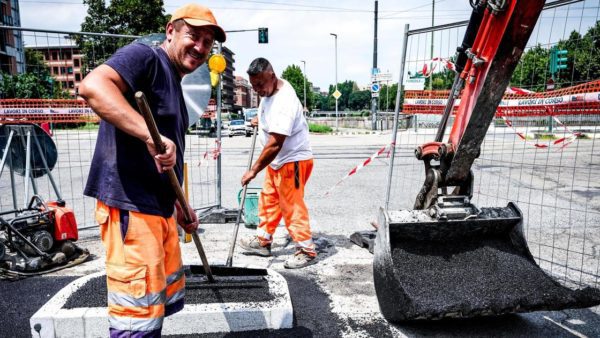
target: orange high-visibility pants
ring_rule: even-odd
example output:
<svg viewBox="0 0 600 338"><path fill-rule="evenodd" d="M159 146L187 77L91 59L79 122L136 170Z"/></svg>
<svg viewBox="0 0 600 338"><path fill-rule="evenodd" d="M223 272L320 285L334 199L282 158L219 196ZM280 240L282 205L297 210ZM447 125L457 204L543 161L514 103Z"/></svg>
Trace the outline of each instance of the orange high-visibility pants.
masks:
<svg viewBox="0 0 600 338"><path fill-rule="evenodd" d="M110 330L110 337L151 337L160 336L164 317L181 310L184 304L185 281L177 232L177 227L174 217L167 218L110 207L98 200L96 210L96 219L100 226L102 242L106 249L107 295Z"/></svg>
<svg viewBox="0 0 600 338"><path fill-rule="evenodd" d="M258 205L258 215L260 220L257 235L267 240L271 239L282 217L290 235L297 247L314 251L314 246L310 227L308 210L304 200L305 185L311 174L313 167L313 159L287 163L277 170L268 166L266 171L265 178Z"/></svg>

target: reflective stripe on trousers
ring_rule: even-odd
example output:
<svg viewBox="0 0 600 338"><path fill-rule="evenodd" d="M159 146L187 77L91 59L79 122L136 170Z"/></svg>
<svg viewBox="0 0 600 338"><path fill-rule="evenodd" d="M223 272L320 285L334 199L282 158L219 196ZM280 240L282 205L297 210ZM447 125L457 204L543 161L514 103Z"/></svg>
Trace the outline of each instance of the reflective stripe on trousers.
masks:
<svg viewBox="0 0 600 338"><path fill-rule="evenodd" d="M311 174L313 167L313 159L287 163L277 170L275 170L268 166L265 174L265 178L258 205L258 214L260 222L256 233L261 237L270 239L275 231L282 217L285 221L286 227L292 239L298 247L310 249L314 248L310 226L308 210L304 201L304 193L305 185Z"/></svg>
<svg viewBox="0 0 600 338"><path fill-rule="evenodd" d="M185 287L185 277L183 272L176 224L173 217L167 218L109 207L99 200L96 209L96 220L100 224L101 238L106 250L107 294L110 329L110 337L152 337L160 334L164 317L180 310L183 306Z"/></svg>

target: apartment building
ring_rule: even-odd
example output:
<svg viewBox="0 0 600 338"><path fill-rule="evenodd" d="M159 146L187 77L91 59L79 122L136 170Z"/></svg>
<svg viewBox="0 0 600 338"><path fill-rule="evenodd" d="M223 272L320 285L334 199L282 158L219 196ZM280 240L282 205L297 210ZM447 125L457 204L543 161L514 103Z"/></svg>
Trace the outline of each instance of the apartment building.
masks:
<svg viewBox="0 0 600 338"><path fill-rule="evenodd" d="M13 75L25 72L25 61L23 45L23 39L21 31L6 29L0 29L0 71L6 73ZM20 22L19 5L17 0L0 0L0 25L9 26L20 27Z"/></svg>
<svg viewBox="0 0 600 338"><path fill-rule="evenodd" d="M60 46L51 46L27 47L27 49L35 50L43 55L45 64L48 66L51 75L55 81L60 83L62 88L68 91L74 98L77 94L79 85L84 76L83 72L82 61L83 55L77 46L73 45L64 45Z"/></svg>

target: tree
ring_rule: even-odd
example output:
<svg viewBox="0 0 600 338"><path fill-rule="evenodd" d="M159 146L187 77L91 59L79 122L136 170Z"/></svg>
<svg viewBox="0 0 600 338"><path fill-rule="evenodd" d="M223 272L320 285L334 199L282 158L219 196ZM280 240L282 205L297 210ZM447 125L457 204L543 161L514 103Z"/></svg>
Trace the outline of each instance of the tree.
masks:
<svg viewBox="0 0 600 338"><path fill-rule="evenodd" d="M104 0L84 0L83 4L88 6L87 14L81 26L82 32L88 32L133 35L145 35L157 32L163 32L170 16L166 16L164 12L164 5L162 0L112 0L107 8ZM88 68L93 68L102 63L119 48L131 42L130 38L121 38L90 36L76 36L75 39L86 58L85 63Z"/></svg>
<svg viewBox="0 0 600 338"><path fill-rule="evenodd" d="M3 98L27 98L31 99L44 98L70 98L68 91L62 89L60 83L54 81L50 74L49 68L45 63L42 54L38 51L31 49L25 49L26 73L14 75L6 74L0 74L0 92Z"/></svg>
<svg viewBox="0 0 600 338"><path fill-rule="evenodd" d="M567 68L560 71L556 74L554 80L556 89L594 80L600 78L600 21L597 21L595 25L589 29L583 36L578 31L572 31L567 39L558 41L555 45L543 47L539 44L524 53L511 79L511 86L521 87L535 91L544 91L547 83L551 76L549 71L550 53L550 48L556 48L559 50L567 50Z"/></svg>
<svg viewBox="0 0 600 338"><path fill-rule="evenodd" d="M281 77L286 80L291 84L295 91L301 103L304 104L304 86L305 74L303 74L299 66L295 65L289 65L283 72ZM306 78L306 91L307 101L306 99L307 109L310 111L313 106L314 99L313 94L310 88L312 88L312 83Z"/></svg>
<svg viewBox="0 0 600 338"><path fill-rule="evenodd" d="M356 91L352 92L349 96L348 103L348 108L353 110L357 110L368 109L370 105L371 99L371 94L369 90L364 90L362 91Z"/></svg>

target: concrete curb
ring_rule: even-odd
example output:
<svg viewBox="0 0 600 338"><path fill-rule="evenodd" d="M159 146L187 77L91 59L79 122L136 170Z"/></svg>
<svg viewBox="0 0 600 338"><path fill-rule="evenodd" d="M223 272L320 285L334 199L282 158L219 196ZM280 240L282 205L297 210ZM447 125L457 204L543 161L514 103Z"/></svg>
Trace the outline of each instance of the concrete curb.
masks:
<svg viewBox="0 0 600 338"><path fill-rule="evenodd" d="M380 131L341 131L339 132L332 132L327 135L381 135L384 133Z"/></svg>
<svg viewBox="0 0 600 338"><path fill-rule="evenodd" d="M186 304L183 310L165 319L163 326L162 335L194 334L289 328L293 327L293 309L287 283L281 275L273 270L267 268L268 274L267 279L269 286L269 292L275 295L275 299L270 302L202 304ZM51 338L56 337L103 337L108 334L109 326L106 308L88 308L62 309L70 295L94 278L105 275L103 271L77 279L66 286L54 296L31 317L30 322L31 333L33 337Z"/></svg>

